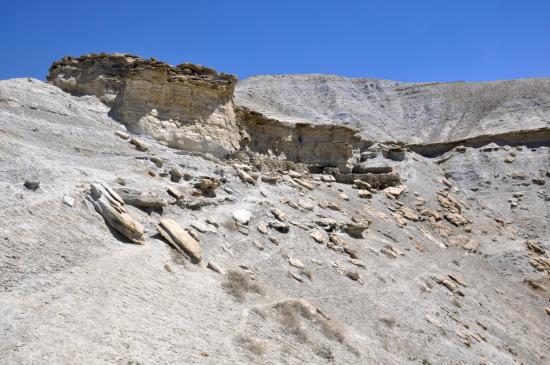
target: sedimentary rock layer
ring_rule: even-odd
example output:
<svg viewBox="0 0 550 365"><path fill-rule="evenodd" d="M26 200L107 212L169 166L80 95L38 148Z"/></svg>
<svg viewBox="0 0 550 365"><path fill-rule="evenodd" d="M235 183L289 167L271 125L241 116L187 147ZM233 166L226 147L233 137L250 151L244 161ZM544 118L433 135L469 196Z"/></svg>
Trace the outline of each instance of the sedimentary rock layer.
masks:
<svg viewBox="0 0 550 365"><path fill-rule="evenodd" d="M233 104L233 91L236 81L234 76L216 72L209 68L185 63L175 66L152 59L148 60L128 54L85 55L79 58L67 57L54 63L49 70L48 81L74 95L94 95L111 107L110 116L123 123L134 133L147 133L175 148L193 151L207 152L222 155L234 152L238 149L240 139Z"/></svg>

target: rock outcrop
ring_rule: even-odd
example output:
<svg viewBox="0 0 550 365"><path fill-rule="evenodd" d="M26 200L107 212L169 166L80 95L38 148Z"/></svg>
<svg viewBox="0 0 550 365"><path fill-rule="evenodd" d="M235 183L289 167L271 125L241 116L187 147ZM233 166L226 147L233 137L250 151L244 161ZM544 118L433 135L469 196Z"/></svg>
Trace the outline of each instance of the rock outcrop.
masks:
<svg viewBox="0 0 550 365"><path fill-rule="evenodd" d="M151 59L147 60L136 56L125 54L93 54L79 57L66 57L54 63L49 70L48 81L73 95L94 95L111 108L110 115L127 126L133 133L146 133L174 148L224 155L235 152L239 148L240 137L233 105L233 92L236 82L235 76L215 72L213 69L186 63L174 66Z"/></svg>

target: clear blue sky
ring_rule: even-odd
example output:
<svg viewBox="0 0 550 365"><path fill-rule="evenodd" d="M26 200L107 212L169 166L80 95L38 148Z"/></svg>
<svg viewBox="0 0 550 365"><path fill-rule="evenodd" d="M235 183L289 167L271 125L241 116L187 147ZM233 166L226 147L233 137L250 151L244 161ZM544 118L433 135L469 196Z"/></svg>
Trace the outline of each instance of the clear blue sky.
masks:
<svg viewBox="0 0 550 365"><path fill-rule="evenodd" d="M93 0L54 1L1 0L0 5L0 79L29 76L44 79L51 62L65 55L78 55L95 52L125 52L166 61L175 64L185 61L207 65L242 78L257 74L305 73L325 73L356 77L375 77L407 81L487 80L550 76L550 0L432 0L326 1L322 0L232 1Z"/></svg>

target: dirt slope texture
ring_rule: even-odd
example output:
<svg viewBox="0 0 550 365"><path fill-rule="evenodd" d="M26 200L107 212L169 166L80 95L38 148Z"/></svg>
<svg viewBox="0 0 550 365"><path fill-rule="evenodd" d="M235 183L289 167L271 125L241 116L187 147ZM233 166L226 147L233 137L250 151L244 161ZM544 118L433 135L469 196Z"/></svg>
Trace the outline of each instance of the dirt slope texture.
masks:
<svg viewBox="0 0 550 365"><path fill-rule="evenodd" d="M454 82L450 83L408 83L366 78L352 79L335 76L319 75L276 75L252 77L239 82L235 95L237 103L276 119L293 123L301 122L316 124L341 124L357 129L364 138L379 141L402 141L412 144L439 143L471 138L476 136L550 127L550 79L528 79L479 83Z"/></svg>
<svg viewBox="0 0 550 365"><path fill-rule="evenodd" d="M492 83L412 85L380 80L349 80L327 76L264 76L237 83L234 97L235 78L203 67L186 64L174 66L129 55L115 54L65 58L52 66L48 83L33 79L0 80L0 364L550 364L550 141L548 137L548 80L523 80ZM373 106L376 98L384 99L383 108Z"/></svg>

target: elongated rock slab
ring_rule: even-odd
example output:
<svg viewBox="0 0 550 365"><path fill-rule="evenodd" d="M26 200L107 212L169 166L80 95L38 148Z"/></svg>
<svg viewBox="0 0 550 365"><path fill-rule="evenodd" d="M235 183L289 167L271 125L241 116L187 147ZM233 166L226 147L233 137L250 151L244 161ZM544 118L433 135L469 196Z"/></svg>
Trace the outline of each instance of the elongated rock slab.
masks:
<svg viewBox="0 0 550 365"><path fill-rule="evenodd" d="M101 214L107 223L127 238L133 243L144 244L144 230L140 223L127 212L123 199L112 189L107 185L103 183L93 183L91 187L88 199L94 206L97 212Z"/></svg>
<svg viewBox="0 0 550 365"><path fill-rule="evenodd" d="M193 263L197 264L201 262L202 258L202 251L201 247L197 241L175 221L170 219L161 219L159 223L156 226L157 231L171 244L182 249L190 258Z"/></svg>

